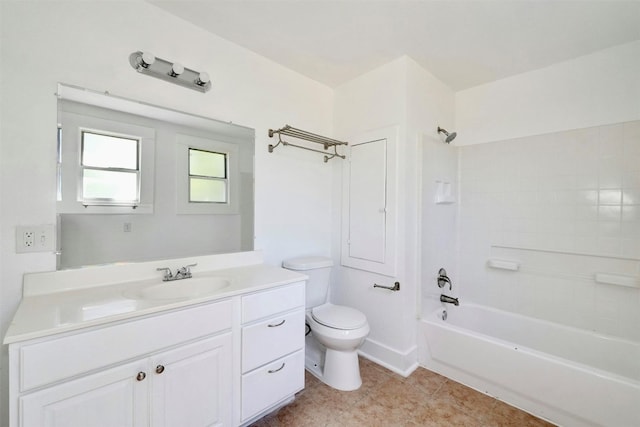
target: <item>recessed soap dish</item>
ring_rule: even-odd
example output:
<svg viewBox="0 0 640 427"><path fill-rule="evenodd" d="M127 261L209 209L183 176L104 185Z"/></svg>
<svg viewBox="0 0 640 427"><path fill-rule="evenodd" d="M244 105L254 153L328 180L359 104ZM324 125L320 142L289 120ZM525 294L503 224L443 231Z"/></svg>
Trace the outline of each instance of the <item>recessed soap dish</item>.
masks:
<svg viewBox="0 0 640 427"><path fill-rule="evenodd" d="M452 188L451 182L436 180L436 189L435 204L451 204L455 203L455 198L452 194L451 186Z"/></svg>

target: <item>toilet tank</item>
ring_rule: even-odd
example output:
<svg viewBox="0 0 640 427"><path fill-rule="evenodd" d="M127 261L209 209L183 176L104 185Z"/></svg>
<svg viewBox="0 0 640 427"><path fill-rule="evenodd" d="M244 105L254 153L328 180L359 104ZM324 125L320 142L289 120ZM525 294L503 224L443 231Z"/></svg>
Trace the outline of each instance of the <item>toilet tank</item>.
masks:
<svg viewBox="0 0 640 427"><path fill-rule="evenodd" d="M311 256L309 257L302 257L290 259L283 262L283 267L287 269L301 272L309 277L306 286L306 307L310 308L325 304L329 288L331 271L334 262L330 258L318 256Z"/></svg>

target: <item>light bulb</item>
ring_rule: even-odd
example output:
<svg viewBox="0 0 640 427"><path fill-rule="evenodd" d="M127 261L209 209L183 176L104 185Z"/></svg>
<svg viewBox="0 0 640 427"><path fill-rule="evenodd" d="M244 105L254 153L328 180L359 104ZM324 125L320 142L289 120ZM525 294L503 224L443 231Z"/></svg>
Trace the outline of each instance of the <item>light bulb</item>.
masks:
<svg viewBox="0 0 640 427"><path fill-rule="evenodd" d="M176 77L184 72L184 66L178 63L174 63L172 66L172 68L170 74L172 77Z"/></svg>
<svg viewBox="0 0 640 427"><path fill-rule="evenodd" d="M201 72L198 77L196 81L196 84L203 86L207 84L210 80L209 74L205 72Z"/></svg>
<svg viewBox="0 0 640 427"><path fill-rule="evenodd" d="M141 63L140 65L145 68L147 68L152 64L154 63L156 59L154 55L152 53L148 52L144 52L141 56Z"/></svg>

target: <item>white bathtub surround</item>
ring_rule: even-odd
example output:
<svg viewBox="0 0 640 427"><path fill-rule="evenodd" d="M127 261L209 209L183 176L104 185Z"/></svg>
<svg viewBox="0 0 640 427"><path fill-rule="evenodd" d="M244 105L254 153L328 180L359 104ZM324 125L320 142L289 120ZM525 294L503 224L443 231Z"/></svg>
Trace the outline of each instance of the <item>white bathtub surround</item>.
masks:
<svg viewBox="0 0 640 427"><path fill-rule="evenodd" d="M472 304L463 304L459 307L446 307L447 318L444 322L441 308L423 318L420 341L425 352L420 357L421 365L557 424L567 426L640 426L640 412L636 409L640 398L640 343L603 335Z"/></svg>
<svg viewBox="0 0 640 427"><path fill-rule="evenodd" d="M640 120L611 125L555 133L460 148L460 271L461 297L465 300L559 323L640 341L640 287L596 282L596 277L617 277L627 284L637 284L640 277ZM519 272L487 268L487 261L494 258L519 262Z"/></svg>
<svg viewBox="0 0 640 427"><path fill-rule="evenodd" d="M468 146L458 147L459 187L457 270L453 269L454 289L462 302L460 307L438 305L431 271L423 271L421 334L417 337L421 365L494 396L555 423L568 426L639 425L640 417L637 408L640 396L640 254L640 121L627 122ZM442 322L442 307L448 311L448 321Z"/></svg>

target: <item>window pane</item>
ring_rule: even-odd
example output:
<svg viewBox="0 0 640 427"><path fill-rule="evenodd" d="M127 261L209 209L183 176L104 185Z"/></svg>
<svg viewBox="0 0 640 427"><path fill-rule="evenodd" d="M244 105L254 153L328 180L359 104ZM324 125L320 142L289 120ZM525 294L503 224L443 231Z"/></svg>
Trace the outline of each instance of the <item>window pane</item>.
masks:
<svg viewBox="0 0 640 427"><path fill-rule="evenodd" d="M85 200L90 199L113 199L119 201L138 201L137 176L137 172L125 172L84 169L83 174L83 197Z"/></svg>
<svg viewBox="0 0 640 427"><path fill-rule="evenodd" d="M226 178L226 156L225 154L193 149L189 149L189 175L205 176L219 178Z"/></svg>
<svg viewBox="0 0 640 427"><path fill-rule="evenodd" d="M226 181L220 180L215 180L190 177L190 202L210 202L225 203L227 198L226 193Z"/></svg>
<svg viewBox="0 0 640 427"><path fill-rule="evenodd" d="M82 132L83 142L82 164L85 166L109 168L118 168L136 170L138 169L138 140L134 139L118 137L87 132Z"/></svg>

